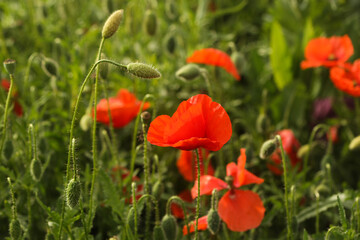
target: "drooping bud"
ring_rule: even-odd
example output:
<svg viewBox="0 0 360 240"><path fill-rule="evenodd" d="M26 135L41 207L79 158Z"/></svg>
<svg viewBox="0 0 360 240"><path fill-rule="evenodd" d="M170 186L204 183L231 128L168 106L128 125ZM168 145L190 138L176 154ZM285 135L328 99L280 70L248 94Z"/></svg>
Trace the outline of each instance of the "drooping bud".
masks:
<svg viewBox="0 0 360 240"><path fill-rule="evenodd" d="M310 145L308 144L301 146L298 151L297 153L297 157L301 159L304 159L306 155L307 155L310 150Z"/></svg>
<svg viewBox="0 0 360 240"><path fill-rule="evenodd" d="M208 225L207 228L210 232L213 236L214 235L219 231L220 227L221 220L219 215L216 209L210 209L207 215L207 221Z"/></svg>
<svg viewBox="0 0 360 240"><path fill-rule="evenodd" d="M353 150L358 149L360 148L360 135L358 136L353 139L352 140L349 145L349 150Z"/></svg>
<svg viewBox="0 0 360 240"><path fill-rule="evenodd" d="M41 67L45 74L49 77L58 76L59 72L59 67L57 62L52 59L48 58L44 58L41 63Z"/></svg>
<svg viewBox="0 0 360 240"><path fill-rule="evenodd" d="M75 208L79 202L81 194L81 184L79 180L75 180L74 178L69 181L66 191L66 199L67 205L71 208Z"/></svg>
<svg viewBox="0 0 360 240"><path fill-rule="evenodd" d="M104 63L100 63L99 66L99 72L102 79L106 79L107 78L109 66L107 62L102 62ZM105 53L104 55L102 52L101 57L101 59L106 59Z"/></svg>
<svg viewBox="0 0 360 240"><path fill-rule="evenodd" d="M16 219L12 219L9 226L9 232L12 240L16 240L20 239L22 234L22 230L20 224L20 222Z"/></svg>
<svg viewBox="0 0 360 240"><path fill-rule="evenodd" d="M109 16L104 25L102 31L102 37L106 39L111 37L117 30L123 18L123 9L121 9L114 12Z"/></svg>
<svg viewBox="0 0 360 240"><path fill-rule="evenodd" d="M167 214L162 218L161 225L164 231L165 235L167 239L176 239L177 233L177 225L175 217L171 215Z"/></svg>
<svg viewBox="0 0 360 240"><path fill-rule="evenodd" d="M3 63L5 68L8 73L8 74L12 75L10 74L14 74L16 65L16 61L12 59L6 59Z"/></svg>
<svg viewBox="0 0 360 240"><path fill-rule="evenodd" d="M159 226L155 226L153 232L153 239L156 240L167 240L166 235L165 237L165 233L162 227L161 226L160 224Z"/></svg>
<svg viewBox="0 0 360 240"><path fill-rule="evenodd" d="M41 162L37 158L33 158L30 164L30 173L34 181L39 181L41 177L42 170L42 166Z"/></svg>
<svg viewBox="0 0 360 240"><path fill-rule="evenodd" d="M138 77L148 79L160 78L161 76L160 72L158 71L153 67L149 65L142 63L129 63L127 66L127 68L128 72Z"/></svg>
<svg viewBox="0 0 360 240"><path fill-rule="evenodd" d="M152 187L152 196L153 194L156 198L160 199L161 196L164 190L164 186L160 180L156 181L154 185Z"/></svg>
<svg viewBox="0 0 360 240"><path fill-rule="evenodd" d="M179 69L175 74L176 77L180 79L185 81L189 81L194 79L200 75L200 69L197 65L193 64L187 64Z"/></svg>
<svg viewBox="0 0 360 240"><path fill-rule="evenodd" d="M81 129L85 132L92 126L92 121L93 121L90 115L88 114L86 114L81 117L80 122L79 124Z"/></svg>
<svg viewBox="0 0 360 240"><path fill-rule="evenodd" d="M151 114L147 111L145 111L141 113L141 118L144 124L149 124L151 121Z"/></svg>
<svg viewBox="0 0 360 240"><path fill-rule="evenodd" d="M275 151L278 146L278 142L275 137L274 139L272 139L265 141L261 147L260 152L260 158L265 159L268 157L270 157L273 152Z"/></svg>
<svg viewBox="0 0 360 240"><path fill-rule="evenodd" d="M157 18L155 14L152 10L147 10L145 14L145 29L148 35L152 36L155 35L157 28Z"/></svg>

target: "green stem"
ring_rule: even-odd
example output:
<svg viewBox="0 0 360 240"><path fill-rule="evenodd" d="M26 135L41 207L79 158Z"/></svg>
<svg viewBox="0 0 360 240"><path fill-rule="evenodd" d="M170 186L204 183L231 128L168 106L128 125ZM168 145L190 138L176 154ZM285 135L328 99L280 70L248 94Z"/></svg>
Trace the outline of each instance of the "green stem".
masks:
<svg viewBox="0 0 360 240"><path fill-rule="evenodd" d="M170 215L171 211L171 202L175 200L179 202L183 211L184 214L185 226L187 226L187 232L190 233L190 228L187 216L187 214L184 201L179 197L177 196L173 196L168 199L166 207L166 214L169 215ZM190 234L187 234L187 238L190 240Z"/></svg>
<svg viewBox="0 0 360 240"><path fill-rule="evenodd" d="M196 221L195 228L195 240L197 240L199 239L198 232L198 222L200 207L200 173L201 175L200 168L200 162L198 149L195 149L197 160L197 199L196 208L195 223Z"/></svg>
<svg viewBox="0 0 360 240"><path fill-rule="evenodd" d="M13 219L17 219L17 215L16 206L15 198L13 188L11 181L11 180L8 176L7 180L9 184L11 197L12 205L12 215Z"/></svg>
<svg viewBox="0 0 360 240"><path fill-rule="evenodd" d="M287 173L287 169L286 158L282 143L281 137L280 135L276 135L276 139L278 140L281 151L282 162L283 166L284 187L284 199L286 212L287 224L287 239L292 239L292 233L291 224L292 218L291 220L290 215L288 203L288 190Z"/></svg>
<svg viewBox="0 0 360 240"><path fill-rule="evenodd" d="M83 202L81 197L80 200L80 214L82 223L84 230L85 235L85 239L88 240L88 235L86 223L85 215L83 211Z"/></svg>
<svg viewBox="0 0 360 240"><path fill-rule="evenodd" d="M144 141L143 139L143 150L144 156L143 155L144 174L145 194L149 194L149 167L147 153L147 140L146 125L142 120L142 128ZM148 237L149 237L150 227L150 222L151 206L149 201L147 201L146 208L146 217L145 236Z"/></svg>
<svg viewBox="0 0 360 240"><path fill-rule="evenodd" d="M10 74L10 85L7 96L5 107L4 117L3 124L2 135L0 149L0 156L2 159L2 155L4 144L6 137L7 123L8 115L10 104L11 92L12 94L14 79L13 74Z"/></svg>
<svg viewBox="0 0 360 240"><path fill-rule="evenodd" d="M137 239L137 209L136 192L136 184L134 181L132 184L132 198L133 202L134 216L134 231L135 239Z"/></svg>
<svg viewBox="0 0 360 240"><path fill-rule="evenodd" d="M317 235L319 232L319 197L320 197L318 192L316 191L315 190L316 204L316 221L315 225L316 233Z"/></svg>
<svg viewBox="0 0 360 240"><path fill-rule="evenodd" d="M72 152L73 168L74 174L73 172L73 177L76 182L77 176L76 160L75 155L75 138L73 138L72 141L71 152Z"/></svg>
<svg viewBox="0 0 360 240"><path fill-rule="evenodd" d="M29 164L32 160L33 156L33 147L34 149L33 144L33 125L31 124L29 124L28 131L28 156Z"/></svg>

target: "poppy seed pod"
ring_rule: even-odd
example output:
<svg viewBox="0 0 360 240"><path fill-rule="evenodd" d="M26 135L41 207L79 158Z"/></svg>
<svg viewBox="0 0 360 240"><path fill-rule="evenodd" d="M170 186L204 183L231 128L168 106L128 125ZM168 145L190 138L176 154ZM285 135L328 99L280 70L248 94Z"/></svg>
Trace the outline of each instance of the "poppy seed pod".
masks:
<svg viewBox="0 0 360 240"><path fill-rule="evenodd" d="M155 226L153 232L153 239L158 240L165 240L167 239L164 232L163 228L160 226Z"/></svg>
<svg viewBox="0 0 360 240"><path fill-rule="evenodd" d="M39 181L41 176L42 169L42 165L40 161L36 158L33 158L30 165L30 172L32 177L34 181Z"/></svg>
<svg viewBox="0 0 360 240"><path fill-rule="evenodd" d="M207 227L211 234L214 235L218 232L220 228L220 224L221 222L220 217L217 211L213 209L210 209L207 215L207 222L208 226Z"/></svg>
<svg viewBox="0 0 360 240"><path fill-rule="evenodd" d="M358 136L353 139L352 140L349 145L349 149L352 150L359 149L360 147L360 135Z"/></svg>
<svg viewBox="0 0 360 240"><path fill-rule="evenodd" d="M194 79L198 77L200 74L200 69L197 65L193 64L187 64L179 69L175 74L176 77L180 79L185 81L189 81Z"/></svg>
<svg viewBox="0 0 360 240"><path fill-rule="evenodd" d="M167 214L162 218L161 225L164 231L165 235L168 240L172 239L176 239L177 233L177 225L175 217L171 215Z"/></svg>
<svg viewBox="0 0 360 240"><path fill-rule="evenodd" d="M15 72L16 62L15 60L11 59L6 59L3 63L5 68L9 75L10 73L10 75L13 74Z"/></svg>
<svg viewBox="0 0 360 240"><path fill-rule="evenodd" d="M138 77L148 79L160 78L161 76L160 72L158 71L153 67L149 65L142 63L129 63L127 66L127 68L128 72Z"/></svg>
<svg viewBox="0 0 360 240"><path fill-rule="evenodd" d="M104 25L102 31L102 37L106 39L111 37L117 30L123 18L123 9L121 9L114 12L109 16Z"/></svg>
<svg viewBox="0 0 360 240"><path fill-rule="evenodd" d="M75 208L79 202L81 193L81 184L79 180L75 180L74 178L69 181L66 192L66 199L67 205L71 208Z"/></svg>
<svg viewBox="0 0 360 240"><path fill-rule="evenodd" d="M145 16L145 29L148 35L152 36L155 35L157 28L157 18L155 14L152 10L147 10Z"/></svg>
<svg viewBox="0 0 360 240"><path fill-rule="evenodd" d="M16 240L20 239L22 234L22 230L20 224L20 222L16 219L12 219L9 226L9 232L12 240Z"/></svg>
<svg viewBox="0 0 360 240"><path fill-rule="evenodd" d="M265 159L270 156L276 149L278 145L278 141L274 138L266 141L262 144L260 151L260 158Z"/></svg>

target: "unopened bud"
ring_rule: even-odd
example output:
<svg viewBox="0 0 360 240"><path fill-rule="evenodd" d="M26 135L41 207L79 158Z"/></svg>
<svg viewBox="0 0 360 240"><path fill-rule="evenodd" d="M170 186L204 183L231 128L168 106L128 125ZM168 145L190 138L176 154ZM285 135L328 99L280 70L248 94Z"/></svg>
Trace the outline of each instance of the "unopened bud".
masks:
<svg viewBox="0 0 360 240"><path fill-rule="evenodd" d="M152 196L153 194L156 198L160 199L161 196L164 190L164 186L160 180L156 181L154 185L152 187Z"/></svg>
<svg viewBox="0 0 360 240"><path fill-rule="evenodd" d="M157 28L157 18L155 14L152 10L147 10L145 16L145 29L148 35L152 36L155 35Z"/></svg>
<svg viewBox="0 0 360 240"><path fill-rule="evenodd" d="M147 111L145 111L141 113L141 118L143 122L143 123L148 124L150 123L151 119L151 114Z"/></svg>
<svg viewBox="0 0 360 240"><path fill-rule="evenodd" d="M168 35L165 39L165 44L167 51L171 54L173 54L176 48L176 40L174 35L172 34Z"/></svg>
<svg viewBox="0 0 360 240"><path fill-rule="evenodd" d="M167 214L162 218L161 225L164 231L165 235L167 239L176 239L177 233L177 226L176 219L171 215Z"/></svg>
<svg viewBox="0 0 360 240"><path fill-rule="evenodd" d="M128 72L138 77L148 79L160 78L161 76L160 72L158 71L153 67L149 65L142 63L129 63L127 66L127 68Z"/></svg>
<svg viewBox="0 0 360 240"><path fill-rule="evenodd" d="M304 159L306 155L307 155L310 150L310 145L308 144L301 146L298 151L297 153L297 157L301 159Z"/></svg>
<svg viewBox="0 0 360 240"><path fill-rule="evenodd" d="M22 230L20 224L20 222L16 219L12 219L9 226L9 232L12 240L16 240L20 239L22 234Z"/></svg>
<svg viewBox="0 0 360 240"><path fill-rule="evenodd" d="M194 64L187 64L179 69L175 74L176 77L180 79L185 81L189 81L194 79L200 75L200 70L198 66Z"/></svg>
<svg viewBox="0 0 360 240"><path fill-rule="evenodd" d="M117 30L123 18L123 9L121 9L114 12L109 16L104 25L102 31L102 37L106 39L111 37Z"/></svg>
<svg viewBox="0 0 360 240"><path fill-rule="evenodd" d="M260 152L260 158L265 159L271 156L271 154L275 151L278 146L278 142L275 137L274 139L272 139L265 141L261 147Z"/></svg>
<svg viewBox="0 0 360 240"><path fill-rule="evenodd" d="M153 232L153 239L156 240L165 240L167 239L165 235L165 233L162 227L160 226L155 226Z"/></svg>
<svg viewBox="0 0 360 240"><path fill-rule="evenodd" d="M352 140L349 145L349 149L352 150L359 149L360 147L360 135L358 136L353 139Z"/></svg>
<svg viewBox="0 0 360 240"><path fill-rule="evenodd" d="M208 225L207 229L209 230L212 235L214 235L218 232L220 228L220 224L221 222L220 217L217 211L213 209L210 209L207 215L207 221Z"/></svg>
<svg viewBox="0 0 360 240"><path fill-rule="evenodd" d="M14 74L16 65L16 61L12 59L6 59L3 63L5 68L8 73L8 74L12 75L10 74Z"/></svg>
<svg viewBox="0 0 360 240"><path fill-rule="evenodd" d="M34 181L39 181L41 177L42 170L42 166L41 162L37 158L33 158L30 164L30 173Z"/></svg>
<svg viewBox="0 0 360 240"><path fill-rule="evenodd" d="M92 126L92 121L93 121L90 115L86 114L85 115L84 114L80 120L80 123L79 124L81 129L85 132Z"/></svg>
<svg viewBox="0 0 360 240"><path fill-rule="evenodd" d="M41 67L45 74L49 77L58 76L59 68L58 63L52 59L48 58L44 58L41 63Z"/></svg>
<svg viewBox="0 0 360 240"><path fill-rule="evenodd" d="M67 186L66 195L66 199L67 205L71 208L75 208L79 202L81 194L81 184L79 180L75 180L74 178L70 180Z"/></svg>

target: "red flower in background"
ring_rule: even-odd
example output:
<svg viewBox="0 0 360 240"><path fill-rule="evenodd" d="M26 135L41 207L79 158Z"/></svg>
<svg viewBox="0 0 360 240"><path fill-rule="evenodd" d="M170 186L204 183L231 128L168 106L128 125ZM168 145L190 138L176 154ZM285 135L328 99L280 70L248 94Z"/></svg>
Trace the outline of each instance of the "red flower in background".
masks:
<svg viewBox="0 0 360 240"><path fill-rule="evenodd" d="M175 202L172 202L171 205L171 211L174 216L181 219L184 219L184 214L183 210L181 206ZM187 189L183 191L178 195L184 202L191 203L193 199L192 198L190 190L187 190ZM195 210L196 209L192 207L187 209L188 210L191 212L194 212Z"/></svg>
<svg viewBox="0 0 360 240"><path fill-rule="evenodd" d="M109 98L109 103L112 120L114 128L120 128L126 126L129 122L135 118L140 110L140 107L142 102L136 99L136 96L125 89L120 89L116 97ZM97 106L97 121L109 125L108 104L106 99L101 99ZM149 108L150 104L146 102L143 107L143 111Z"/></svg>
<svg viewBox="0 0 360 240"><path fill-rule="evenodd" d="M311 40L306 47L305 52L305 58L307 59L301 62L301 68L303 69L322 66L329 67L333 67L339 65L341 65L347 61L354 51L353 46L351 40L347 35L342 36L344 37L339 37L335 36L328 38L322 37L316 38Z"/></svg>
<svg viewBox="0 0 360 240"><path fill-rule="evenodd" d="M288 129L284 129L276 133L280 135L282 142L284 150L290 159L290 160L292 167L294 167L302 160L297 157L297 152L300 147L300 144L293 134L292 130ZM272 154L270 158L273 162L274 163L268 163L267 166L271 171L277 175L281 175L283 173L281 157L281 152L280 148L277 148L275 152Z"/></svg>
<svg viewBox="0 0 360 240"><path fill-rule="evenodd" d="M151 144L164 147L171 146L183 150L192 150L198 148L204 148L210 151L217 151L230 139L232 132L231 122L229 117L224 109L220 104L213 102L209 96L203 94L199 94L181 103L172 117L165 115L159 116L151 122L148 132L148 140Z"/></svg>
<svg viewBox="0 0 360 240"><path fill-rule="evenodd" d="M22 107L18 101L17 102L18 95L19 94L15 91L12 95L14 99L14 108L13 110L16 115L20 117L23 115L23 111ZM9 91L10 87L10 81L9 81L6 79L2 79L1 81L1 85L3 89L7 92Z"/></svg>
<svg viewBox="0 0 360 240"><path fill-rule="evenodd" d="M111 177L114 183L116 183L119 179L123 180L129 175L129 171L127 168L119 166L116 166L112 168L111 173ZM135 195L136 200L140 199L143 193L143 184L137 184L135 193L136 197ZM125 199L125 202L128 203L132 204L133 200L132 196L129 198ZM139 182L140 180L141 179L136 176L133 176L132 179L133 182ZM127 190L126 187L123 187L123 194L125 195L127 194Z"/></svg>
<svg viewBox="0 0 360 240"><path fill-rule="evenodd" d="M199 218L198 221L198 230L206 230L208 225L207 220L207 215L204 216ZM190 234L191 233L195 231L195 225L196 225L195 221L192 221L189 225ZM183 228L183 235L187 235L188 234L188 230L186 224Z"/></svg>
<svg viewBox="0 0 360 240"><path fill-rule="evenodd" d="M220 217L227 225L230 230L240 232L246 231L258 227L262 221L265 211L263 204L259 196L255 193L249 190L243 190L235 189L242 186L255 183L256 184L261 184L264 180L256 176L245 169L246 157L245 152L246 150L242 148L237 165L233 162L228 164L226 170L227 176L233 179L231 186L230 186L225 182L215 177L208 175L201 176L200 181L200 191L201 195L211 195L213 189L221 190L229 187L229 191L226 192L220 200L218 206L218 212ZM191 191L193 199L197 197L197 180Z"/></svg>
<svg viewBox="0 0 360 240"><path fill-rule="evenodd" d="M348 63L341 67L335 67L331 68L330 73L330 77L332 81L336 88L349 94L355 97L360 97L360 59L358 59L352 64Z"/></svg>
<svg viewBox="0 0 360 240"><path fill-rule="evenodd" d="M190 182L194 181L197 177L196 164L196 157L193 151L186 151L182 150L179 159L178 159L176 164L178 169L180 173L184 178L186 180ZM205 174L209 175L213 175L214 174L214 170L210 162L209 161L207 171ZM201 156L200 159L200 169L201 175L203 175L205 166L204 165L204 161L202 157ZM207 159L209 154L209 151L205 150L205 159ZM201 148L198 154L202 156L202 149Z"/></svg>
<svg viewBox="0 0 360 240"><path fill-rule="evenodd" d="M194 52L191 56L187 58L187 63L193 63L206 64L211 65L218 66L224 69L234 77L235 79L240 80L240 76L237 70L235 65L232 61L230 57L224 52L217 49L211 48L207 48L195 51Z"/></svg>

